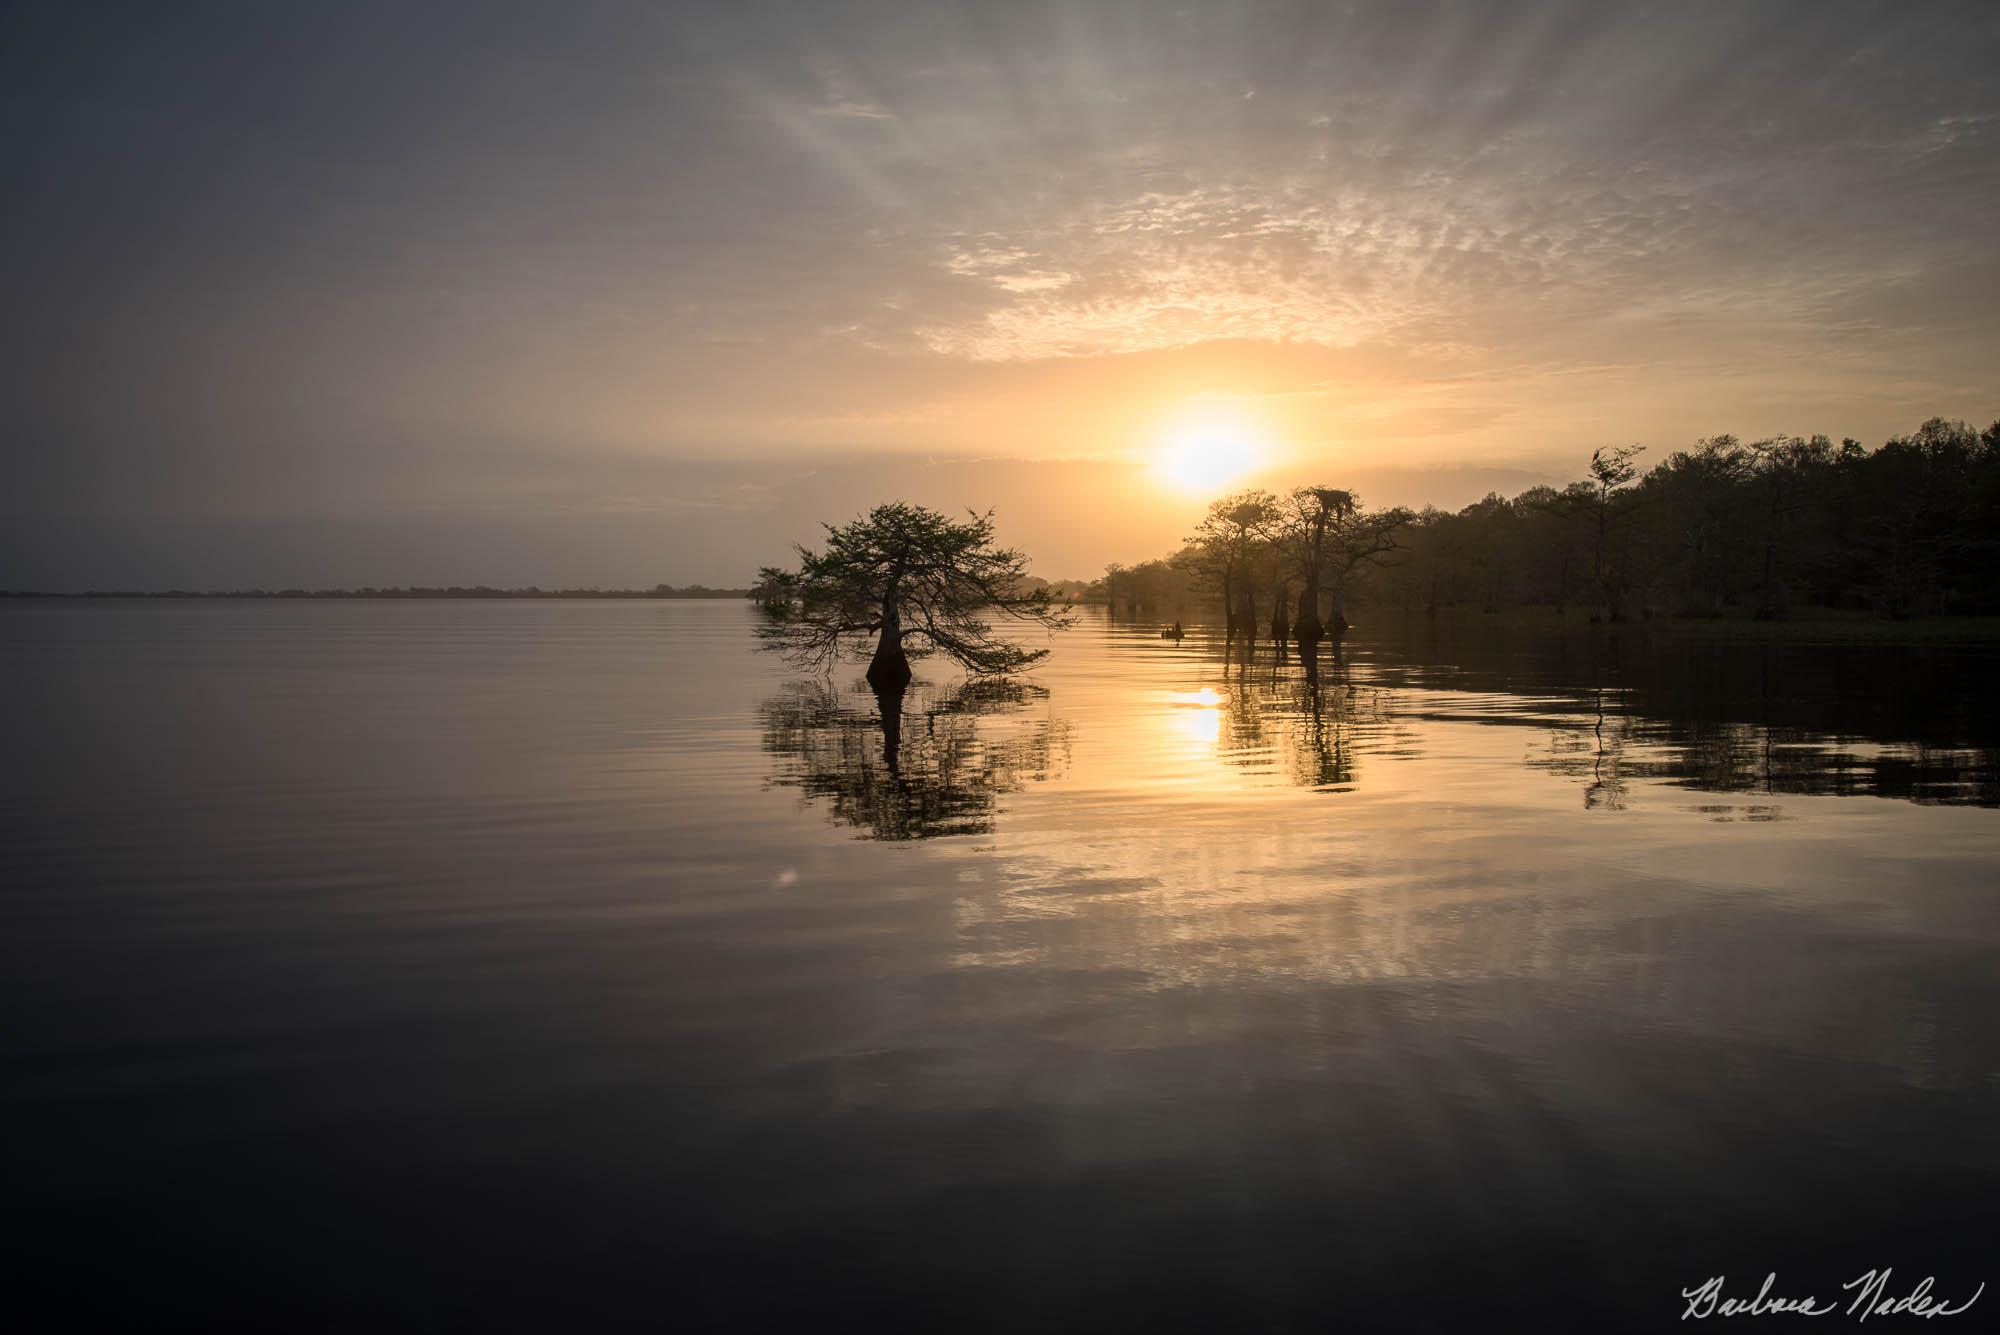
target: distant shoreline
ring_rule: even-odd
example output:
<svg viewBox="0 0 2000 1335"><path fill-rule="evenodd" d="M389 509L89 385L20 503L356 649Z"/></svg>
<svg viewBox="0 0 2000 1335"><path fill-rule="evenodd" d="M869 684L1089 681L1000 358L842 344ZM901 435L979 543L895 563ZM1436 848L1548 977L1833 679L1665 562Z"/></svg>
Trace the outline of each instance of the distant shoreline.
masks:
<svg viewBox="0 0 2000 1335"><path fill-rule="evenodd" d="M649 590L629 589L506 589L483 586L428 586L318 590L303 589L202 591L177 590L157 591L94 590L70 593L0 589L0 599L49 599L72 600L105 599L439 599L745 599L751 594L749 589L724 589L695 585L678 588L662 585Z"/></svg>

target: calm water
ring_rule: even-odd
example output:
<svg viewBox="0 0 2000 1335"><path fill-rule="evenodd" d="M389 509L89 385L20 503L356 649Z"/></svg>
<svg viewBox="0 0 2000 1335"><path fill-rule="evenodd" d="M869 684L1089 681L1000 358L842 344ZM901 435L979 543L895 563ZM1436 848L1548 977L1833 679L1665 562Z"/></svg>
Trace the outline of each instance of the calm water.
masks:
<svg viewBox="0 0 2000 1335"><path fill-rule="evenodd" d="M1027 688L966 691L940 676L903 700L892 770L875 699L855 682L803 683L751 649L748 609L722 603L263 603L0 604L7 705L1 998L14 1295L56 1296L75 1318L194 1311L215 1325L658 1329L768 1318L955 1328L1462 1329L1468 1317L1613 1318L1612 1329L1676 1325L1679 1290L1713 1274L1824 1294L1873 1265L1959 1293L1999 1276L1984 1235L2000 1172L2000 782L1992 652L1692 646L1675 638L1508 635L1476 620L1359 632L1314 688L1268 658L1239 671L1212 644L1087 617Z"/></svg>

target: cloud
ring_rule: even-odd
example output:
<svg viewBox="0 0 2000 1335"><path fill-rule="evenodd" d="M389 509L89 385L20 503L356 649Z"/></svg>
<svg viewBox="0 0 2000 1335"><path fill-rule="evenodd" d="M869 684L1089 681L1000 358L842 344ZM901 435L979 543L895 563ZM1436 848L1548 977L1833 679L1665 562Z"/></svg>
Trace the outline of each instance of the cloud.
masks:
<svg viewBox="0 0 2000 1335"><path fill-rule="evenodd" d="M742 500L698 465L875 454L887 486L910 455L1134 461L1190 401L1243 404L1303 468L1472 460L1498 468L1555 468L1605 441L1819 430L1878 439L1932 415L1991 415L1996 270L1989 236L2000 199L2000 7L1847 3L1198 3L602 5L551 24L539 7L494 0L474 36L452 10L360 4L166 19L141 6L86 18L57 5L5 9L0 34L0 283L27 316L0 334L0 393L10 410L7 523L47 516L45 553L118 551L122 524L270 520L306 516L357 533L384 516L547 512L593 554L657 552L645 528L692 516L717 543L744 545Z"/></svg>

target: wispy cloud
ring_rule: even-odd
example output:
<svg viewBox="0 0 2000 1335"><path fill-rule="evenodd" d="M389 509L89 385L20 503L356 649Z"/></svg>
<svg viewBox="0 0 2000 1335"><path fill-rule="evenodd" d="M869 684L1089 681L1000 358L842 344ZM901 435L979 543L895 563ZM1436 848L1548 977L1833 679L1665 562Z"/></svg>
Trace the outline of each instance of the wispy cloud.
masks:
<svg viewBox="0 0 2000 1335"><path fill-rule="evenodd" d="M1985 0L1903 7L1856 0L1540 0L1484 5L1216 0L980 5L829 0L804 6L611 6L557 25L497 3L476 42L450 6L400 17L393 44L346 6L264 8L162 21L140 6L84 18L71 6L14 7L0 49L0 137L12 208L0 213L0 285L27 311L0 364L15 450L0 533L23 514L82 515L59 542L110 545L133 514L467 512L498 504L631 520L631 531L743 543L740 495L606 464L859 454L1110 458L1143 450L1182 403L1207 394L1251 402L1295 456L1357 470L1372 457L1554 466L1605 440L1824 429L1879 439L1932 413L1991 414L2000 288L2000 8Z"/></svg>

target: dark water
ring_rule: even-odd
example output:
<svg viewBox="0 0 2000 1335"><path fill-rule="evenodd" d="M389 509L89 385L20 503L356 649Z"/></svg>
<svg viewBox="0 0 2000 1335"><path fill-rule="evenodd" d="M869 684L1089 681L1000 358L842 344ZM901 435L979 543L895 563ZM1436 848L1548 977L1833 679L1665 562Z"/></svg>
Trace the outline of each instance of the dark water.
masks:
<svg viewBox="0 0 2000 1335"><path fill-rule="evenodd" d="M1504 633L1477 621L1360 632L1319 680L1093 617L1061 641L1033 687L969 690L938 676L902 701L892 769L875 698L848 681L801 683L751 649L748 610L730 603L0 604L7 702L1 1010L12 1302L50 1304L54 1327L194 1314L212 1327L590 1329L787 1322L941 1329L1460 1329L1507 1320L1634 1330L1679 1324L1681 1289L1721 1273L1744 1298L1775 1268L1781 1293L1826 1296L1869 1267L1896 1266L1893 1296L1931 1272L1953 1299L1999 1275L1986 1232L2000 1175L2000 791L1991 651L1748 647ZM1992 1293L1947 1329L1981 1328L2000 1307Z"/></svg>

